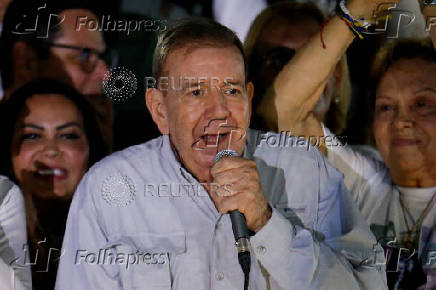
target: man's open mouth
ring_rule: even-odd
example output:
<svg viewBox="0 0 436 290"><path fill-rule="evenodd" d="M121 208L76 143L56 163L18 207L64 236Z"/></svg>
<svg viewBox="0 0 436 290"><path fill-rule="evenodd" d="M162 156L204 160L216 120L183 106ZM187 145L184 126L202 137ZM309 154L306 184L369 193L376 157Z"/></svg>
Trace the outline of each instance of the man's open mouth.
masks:
<svg viewBox="0 0 436 290"><path fill-rule="evenodd" d="M222 133L218 134L206 134L201 136L201 138L203 142L204 145L209 148L215 148L227 139L229 133Z"/></svg>

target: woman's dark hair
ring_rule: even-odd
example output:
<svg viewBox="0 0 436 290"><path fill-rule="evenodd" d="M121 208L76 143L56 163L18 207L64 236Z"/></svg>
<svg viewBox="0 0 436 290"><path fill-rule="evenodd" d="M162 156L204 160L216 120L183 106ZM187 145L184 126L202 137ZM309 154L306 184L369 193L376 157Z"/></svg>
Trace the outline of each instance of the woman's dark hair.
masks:
<svg viewBox="0 0 436 290"><path fill-rule="evenodd" d="M11 160L11 144L17 120L26 104L26 100L35 95L44 94L50 94L61 95L73 102L81 113L83 119L84 129L88 141L89 149L89 157L88 166L91 166L107 154L108 150L100 131L98 124L95 118L95 113L93 109L84 97L72 87L58 81L50 79L38 79L24 85L13 92L6 102L1 103L0 108L0 124L2 140L0 144L0 174L6 175L16 181L13 175Z"/></svg>

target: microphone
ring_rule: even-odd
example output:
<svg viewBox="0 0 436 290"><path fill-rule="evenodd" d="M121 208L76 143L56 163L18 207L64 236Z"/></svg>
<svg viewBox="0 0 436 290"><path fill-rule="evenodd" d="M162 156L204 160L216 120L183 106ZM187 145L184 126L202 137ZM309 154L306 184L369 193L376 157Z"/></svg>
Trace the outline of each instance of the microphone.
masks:
<svg viewBox="0 0 436 290"><path fill-rule="evenodd" d="M238 259L245 276L244 285L244 289L248 289L248 285L250 268L251 264L250 249L249 232L247 228L245 216L237 210L234 210L229 212L230 215L235 242L238 252ZM214 164L220 160L225 157L239 156L237 152L231 149L227 149L218 152L214 159Z"/></svg>

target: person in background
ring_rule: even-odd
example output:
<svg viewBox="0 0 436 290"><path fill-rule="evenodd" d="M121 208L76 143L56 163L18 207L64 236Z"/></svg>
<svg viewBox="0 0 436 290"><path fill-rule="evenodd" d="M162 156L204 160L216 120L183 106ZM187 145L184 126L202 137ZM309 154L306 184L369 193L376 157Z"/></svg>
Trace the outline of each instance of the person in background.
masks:
<svg viewBox="0 0 436 290"><path fill-rule="evenodd" d="M253 22L245 42L245 51L249 60L249 79L257 86L253 102L253 113L251 123L253 128L264 130L278 131L278 123L274 106L268 105L274 97L271 88L274 80L283 68L302 47L309 41L311 37L318 33L325 18L321 10L314 3L301 3L287 1L272 5L260 13ZM313 111L316 118L327 125L337 135L343 134L349 120L349 110L351 95L351 85L346 55L344 55L330 74L327 84ZM353 149L371 157L380 158L379 153L371 145L351 145ZM348 136L337 136L346 141ZM293 115L288 117L292 119Z"/></svg>
<svg viewBox="0 0 436 290"><path fill-rule="evenodd" d="M95 113L83 96L74 89L58 81L46 79L38 79L21 87L14 91L8 101L2 104L2 125L1 173L8 176L17 183L23 192L26 210L28 242L31 254L33 289L53 289L56 275L57 265L69 207L73 194L80 180L90 166L106 154L107 150L95 119Z"/></svg>
<svg viewBox="0 0 436 290"><path fill-rule="evenodd" d="M253 114L251 124L253 128L257 129L277 131L277 120L273 120L274 106L265 106L271 97L271 90L268 90L279 73L300 48L305 45L311 38L319 32L321 25L325 18L321 10L314 3L300 3L287 1L269 6L256 17L251 26L245 41L244 46L249 68L248 78L256 87L255 95L253 101ZM314 110L317 119L327 124L338 136L345 129L347 120L347 113L350 101L351 88L346 58L344 55L328 78L328 82Z"/></svg>
<svg viewBox="0 0 436 290"><path fill-rule="evenodd" d="M19 188L5 176L0 176L0 283L5 290L27 290L31 289L31 277L29 264L25 260L25 255L23 249L27 242L25 211L23 196Z"/></svg>
<svg viewBox="0 0 436 290"><path fill-rule="evenodd" d="M14 89L36 78L53 78L71 85L86 97L97 113L97 121L110 150L112 147L114 114L112 101L104 96L102 92L102 80L112 59L110 52L106 47L102 32L97 29L91 29L87 26L78 24L92 21L97 22L98 18L84 1L62 1L40 0L35 1L13 0L9 6L4 17L1 39L1 54L2 58L1 67L2 81L6 99Z"/></svg>
<svg viewBox="0 0 436 290"><path fill-rule="evenodd" d="M382 157L382 162L364 156L344 145L329 146L326 141L336 138L334 134L313 115L314 105L320 97L319 92L325 87L325 80L354 37L350 29L337 18L333 18L325 28L323 36L327 50L322 47L319 33L310 40L280 74L274 85L276 91L274 105L277 112L280 128L299 130L298 134L306 136L321 136L325 142L317 144L331 163L344 174L344 181L358 207L380 243L384 246L386 251L388 284L390 289L434 289L436 285L436 231L436 94L434 89L436 85L436 54L430 40L408 40L398 41L388 44L379 51L375 61L372 76L373 129L377 147ZM370 15L360 14L356 7L356 1L346 3L353 19L369 19ZM302 94L291 96L287 95L285 91L296 91ZM290 115L305 116L304 118L284 118ZM311 75L310 79L304 79L303 74Z"/></svg>
<svg viewBox="0 0 436 290"><path fill-rule="evenodd" d="M3 28L3 19L6 9L8 6L11 0L0 0L0 34ZM0 76L0 102L3 97L3 88L1 82L1 74Z"/></svg>

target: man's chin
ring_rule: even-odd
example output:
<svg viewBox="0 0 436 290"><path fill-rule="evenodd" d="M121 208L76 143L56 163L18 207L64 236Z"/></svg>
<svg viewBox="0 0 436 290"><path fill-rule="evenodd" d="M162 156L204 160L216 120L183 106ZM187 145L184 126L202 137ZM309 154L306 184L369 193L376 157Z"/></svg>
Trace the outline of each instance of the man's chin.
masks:
<svg viewBox="0 0 436 290"><path fill-rule="evenodd" d="M207 167L209 168L213 166L214 162L214 159L217 153L216 148L212 148L208 149L198 150L196 153L199 159L202 166Z"/></svg>
<svg viewBox="0 0 436 290"><path fill-rule="evenodd" d="M212 178L210 174L210 170L214 163L215 151L207 150L200 151L195 151L190 163L189 160L185 165L192 175L196 177L199 182L209 182Z"/></svg>

